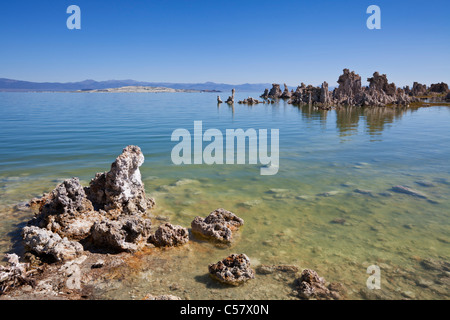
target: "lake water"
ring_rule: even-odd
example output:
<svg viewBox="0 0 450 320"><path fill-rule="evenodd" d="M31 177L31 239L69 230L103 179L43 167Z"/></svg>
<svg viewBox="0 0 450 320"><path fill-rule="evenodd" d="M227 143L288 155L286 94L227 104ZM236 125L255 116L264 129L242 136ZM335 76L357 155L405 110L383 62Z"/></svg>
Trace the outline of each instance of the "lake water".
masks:
<svg viewBox="0 0 450 320"><path fill-rule="evenodd" d="M348 298L402 298L435 299L450 298L449 270L426 269L422 261L450 262L450 107L433 107L414 109L360 108L320 111L307 107L298 108L282 101L272 105L216 105L216 93L0 93L0 255L13 249L22 223L31 218L31 213L15 205L51 190L63 179L78 176L85 186L96 173L106 171L125 146L132 144L140 146L146 158L141 170L147 193L156 199L157 207L152 214L168 218L172 223L188 227L196 215L205 216L218 207L226 208L244 219L245 223L232 247L218 248L203 241L192 241L187 246L168 250L154 250L138 256L139 266L132 270L121 270L119 276L96 288L96 297L116 299L141 298L147 293L160 294L170 293L192 299L293 299L291 279L281 275L257 275L256 279L238 288L222 287L207 276L207 266L233 253L246 253L254 264L294 264L302 268L311 268L331 282L343 282L348 289ZM175 144L170 138L174 129L183 128L193 132L194 121L202 120L204 130L216 128L225 133L225 129L280 129L280 162L278 174L271 176L260 176L260 165L173 165L170 153ZM366 290L367 268L377 264L381 270L381 290L371 291ZM426 195L426 199L394 192L391 188L397 185L408 186ZM258 93L238 93L235 101L251 96L257 97ZM342 223L331 223L339 218Z"/></svg>

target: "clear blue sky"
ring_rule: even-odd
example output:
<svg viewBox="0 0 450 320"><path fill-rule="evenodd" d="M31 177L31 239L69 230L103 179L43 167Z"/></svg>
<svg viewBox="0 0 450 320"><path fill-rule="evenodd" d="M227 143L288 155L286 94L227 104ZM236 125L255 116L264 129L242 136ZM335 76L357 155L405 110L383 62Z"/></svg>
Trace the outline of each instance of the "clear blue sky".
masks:
<svg viewBox="0 0 450 320"><path fill-rule="evenodd" d="M450 0L427 1L331 0L301 1L231 0L141 1L51 0L21 1L0 1L0 77L34 81L80 81L86 79L104 80L113 79L131 79L144 81L199 82L211 81L237 84L241 83L284 82L294 86L301 82L318 84L325 80L333 86L343 68L348 67L361 75L364 80L376 70L387 74L389 80L401 85L411 85L414 80L428 83L442 81L450 83ZM381 7L381 30L366 29L366 9L371 3ZM81 30L67 30L67 6L75 4L81 7Z"/></svg>

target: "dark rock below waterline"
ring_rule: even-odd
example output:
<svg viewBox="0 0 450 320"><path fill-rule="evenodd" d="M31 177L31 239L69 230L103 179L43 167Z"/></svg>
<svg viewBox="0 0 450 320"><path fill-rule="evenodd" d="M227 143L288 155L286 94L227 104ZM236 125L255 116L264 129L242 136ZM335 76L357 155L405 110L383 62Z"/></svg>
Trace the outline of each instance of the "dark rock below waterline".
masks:
<svg viewBox="0 0 450 320"><path fill-rule="evenodd" d="M392 191L394 191L398 193L402 193L406 194L420 198L427 199L428 197L424 194L418 191L411 188L405 186L397 185L392 188Z"/></svg>
<svg viewBox="0 0 450 320"><path fill-rule="evenodd" d="M209 272L212 277L224 283L236 286L241 284L247 281L255 278L255 274L254 270L250 268L250 259L244 254L232 254L226 258L214 264L210 264L208 267Z"/></svg>
<svg viewBox="0 0 450 320"><path fill-rule="evenodd" d="M298 292L299 297L303 299L333 300L338 300L342 299L346 292L345 287L340 283L331 283L327 286L325 279L321 277L314 270L306 269L302 271L300 278L296 279L294 284Z"/></svg>

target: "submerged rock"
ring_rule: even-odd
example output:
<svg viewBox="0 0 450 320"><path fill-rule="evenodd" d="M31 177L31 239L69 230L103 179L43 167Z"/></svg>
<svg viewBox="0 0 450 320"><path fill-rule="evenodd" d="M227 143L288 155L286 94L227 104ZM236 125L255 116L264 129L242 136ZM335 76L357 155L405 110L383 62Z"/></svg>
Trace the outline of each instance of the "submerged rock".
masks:
<svg viewBox="0 0 450 320"><path fill-rule="evenodd" d="M179 246L185 244L189 241L189 234L188 229L180 226L173 225L169 223L166 223L160 226L159 226L154 235L151 235L147 241L151 243L158 247L168 247Z"/></svg>
<svg viewBox="0 0 450 320"><path fill-rule="evenodd" d="M71 260L79 256L83 251L83 246L78 242L74 241L70 241L66 238L61 238L60 235L49 230L33 226L23 228L23 236L25 247L39 255L48 255L53 257L57 261Z"/></svg>
<svg viewBox="0 0 450 320"><path fill-rule="evenodd" d="M283 93L280 88L280 85L278 84L272 84L272 87L268 94L268 98L275 99L277 99L281 97Z"/></svg>
<svg viewBox="0 0 450 320"><path fill-rule="evenodd" d="M60 184L50 193L45 195L41 198L35 198L30 201L31 208L35 214L35 218L30 221L29 224L55 232L61 236L79 240L85 238L88 234L94 220L99 219L99 214L94 212L92 204L87 198L78 178L66 179Z"/></svg>
<svg viewBox="0 0 450 320"><path fill-rule="evenodd" d="M224 283L237 286L251 279L255 279L255 274L254 270L250 268L250 259L244 254L233 254L215 264L210 264L208 267L209 272L212 277Z"/></svg>
<svg viewBox="0 0 450 320"><path fill-rule="evenodd" d="M235 93L235 89L233 87L232 91L232 95L230 96L229 97L226 101L227 104L234 104Z"/></svg>
<svg viewBox="0 0 450 320"><path fill-rule="evenodd" d="M299 296L304 299L332 300L338 300L342 299L342 295L345 294L345 289L343 285L339 283L332 283L327 286L325 279L321 277L314 270L306 269L302 271L300 278L295 280L295 285Z"/></svg>
<svg viewBox="0 0 450 320"><path fill-rule="evenodd" d="M392 188L393 191L400 193L402 193L425 199L429 198L424 194L418 191L411 188L405 186L397 185Z"/></svg>
<svg viewBox="0 0 450 320"><path fill-rule="evenodd" d="M191 224L192 230L193 232L202 236L206 238L212 239L217 241L225 243L229 243L232 241L233 231L238 230L238 228L244 224L244 220L240 218L230 211L220 208L212 212L204 219L198 216L194 218Z"/></svg>
<svg viewBox="0 0 450 320"><path fill-rule="evenodd" d="M239 104L246 104L250 105L262 103L262 102L254 98L250 97L248 97L248 98L241 101L238 101Z"/></svg>
<svg viewBox="0 0 450 320"><path fill-rule="evenodd" d="M385 74L381 74L374 72L372 77L368 78L369 86L363 87L360 75L348 69L344 69L342 74L337 81L338 87L332 92L329 91L327 82L323 82L321 87L302 84L298 86L295 92L290 93L285 85L285 91L281 92L280 86L274 83L270 92L265 91L261 97L266 98L291 98L287 103L298 105L312 104L319 109L325 110L329 110L332 104L338 106L342 105L355 106L386 106L391 104L396 105L406 105L412 102L420 101L412 92L422 92L423 88L417 85L413 86L413 90L397 88L394 83L389 83Z"/></svg>
<svg viewBox="0 0 450 320"><path fill-rule="evenodd" d="M84 243L93 245L99 249L119 251L135 251L145 243L150 233L151 221L143 217L148 209L154 206L154 200L146 197L139 169L145 159L139 147L127 146L111 166L111 171L103 173L98 173L90 183L89 187L83 188L78 178L66 179L52 191L41 198L32 199L30 204L35 216L23 230L23 236L26 247L30 250L40 254L53 256L57 261L73 259L83 251L83 246L77 241L86 240Z"/></svg>

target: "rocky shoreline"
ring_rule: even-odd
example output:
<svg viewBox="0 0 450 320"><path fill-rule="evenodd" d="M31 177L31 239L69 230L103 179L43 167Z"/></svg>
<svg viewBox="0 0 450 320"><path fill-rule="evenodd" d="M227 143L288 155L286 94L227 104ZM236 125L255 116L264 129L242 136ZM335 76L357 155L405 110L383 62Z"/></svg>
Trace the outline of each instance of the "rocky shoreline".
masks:
<svg viewBox="0 0 450 320"><path fill-rule="evenodd" d="M8 266L0 266L0 299L88 299L92 296L93 282L106 276L116 268L122 266L126 268L135 257L152 253L148 250L184 246L196 237L219 247L228 246L235 241L234 236L244 224L244 220L233 213L222 208L216 209L204 218L196 216L191 224L191 233L187 228L164 222L154 230L152 225L151 212L155 205L155 199L146 196L139 168L144 163L144 156L138 146L127 146L111 165L110 171L96 174L87 187L82 187L78 178L66 179L53 190L39 198L32 199L29 205L35 216L22 229L23 245L26 251L22 258L15 254L7 254ZM214 264L204 265L211 277L224 286L239 286L250 280L255 279L255 270L251 268L250 259L244 254L233 254ZM324 287L324 280L311 270L315 277L306 279L305 272L292 284L299 283L298 298L331 299L340 299L341 295ZM260 266L258 272L265 274L275 271L298 270L295 266ZM149 292L143 299L154 300L181 299L170 294L155 296Z"/></svg>
<svg viewBox="0 0 450 320"><path fill-rule="evenodd" d="M170 252L180 256L200 254L207 242L209 252L231 249L239 240L245 224L243 219L232 212L222 208L216 209L205 216L197 216L192 220L190 228L171 224L165 219L159 219L152 214L156 200L146 196L139 169L145 160L139 146L127 146L113 163L109 171L96 174L87 187L82 187L78 178L67 179L50 192L30 201L29 206L36 215L22 229L22 242L27 251L19 257L15 254L7 254L7 265L0 267L0 299L98 299L98 289L110 283L112 279L159 268L163 277L168 277L173 268L179 268L184 261L170 258ZM265 264L242 253L234 253L216 260L204 255L204 276L212 282L217 290L239 286L252 288L276 282L281 291L277 294L284 299L327 299L340 300L356 294L354 290L348 289L341 283L327 281L308 266L301 268L295 265ZM448 262L429 259L418 259L425 276L417 280L416 276L397 267L380 263L384 273L390 277L401 277L408 281L415 281L420 288L429 288L445 293L450 267ZM154 300L189 299L188 289L175 283L166 286L168 290L154 287L131 298ZM435 201L432 197L409 186L395 185L390 191L426 201ZM388 291L378 292L362 289L358 294L365 299L395 299L397 293ZM391 197L390 192L383 193L362 189L352 189L355 194L371 197ZM280 200L289 197L291 191L286 189L271 189L267 193ZM345 217L338 217L329 222L340 228L351 226L352 222ZM333 197L340 191L331 191L315 195L319 197ZM406 299L414 299L414 295L407 291L398 293ZM417 185L430 186L431 182L417 181ZM197 281L206 282L203 277ZM414 226L404 225L408 229ZM145 268L142 261L147 261Z"/></svg>
<svg viewBox="0 0 450 320"><path fill-rule="evenodd" d="M303 83L294 90L289 91L288 85L284 84L284 90L281 90L280 84L273 83L271 89L266 88L264 92L260 97L262 101L251 97L237 102L240 104L245 104L252 105L262 103L273 103L277 100L282 99L293 105L310 105L316 108L328 110L334 108L346 106L367 107L407 106L416 105L423 105L425 99L441 103L450 103L450 91L448 85L444 82L432 84L428 87L424 84L414 82L412 87L406 86L402 88L396 86L395 83L389 83L386 74L381 74L378 72L374 72L372 77L367 79L369 86L362 86L361 76L345 68L337 81L338 85L333 91L329 91L329 86L327 82L323 82L321 86L306 85ZM231 95L225 103L234 104L234 90L232 96ZM218 103L222 102L218 96Z"/></svg>

